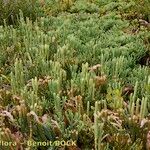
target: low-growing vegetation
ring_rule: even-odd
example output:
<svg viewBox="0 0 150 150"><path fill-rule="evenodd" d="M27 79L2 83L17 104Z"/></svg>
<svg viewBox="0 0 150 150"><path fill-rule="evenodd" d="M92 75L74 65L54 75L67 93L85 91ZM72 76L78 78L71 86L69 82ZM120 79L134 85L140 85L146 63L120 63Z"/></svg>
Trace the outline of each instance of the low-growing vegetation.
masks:
<svg viewBox="0 0 150 150"><path fill-rule="evenodd" d="M150 51L150 29L149 0L145 1L140 5L141 1L130 0L126 1L119 0L115 1L109 0L39 0L25 1L18 0L14 1L4 0L0 0L0 104L0 150L7 150L64 150L150 150ZM51 144L46 144L43 142L51 142Z"/></svg>

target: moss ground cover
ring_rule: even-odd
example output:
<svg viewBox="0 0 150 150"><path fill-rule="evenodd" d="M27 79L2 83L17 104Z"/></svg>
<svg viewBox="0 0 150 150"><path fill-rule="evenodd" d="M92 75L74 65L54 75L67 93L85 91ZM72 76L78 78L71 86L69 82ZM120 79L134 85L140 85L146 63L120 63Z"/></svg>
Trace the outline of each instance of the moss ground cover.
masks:
<svg viewBox="0 0 150 150"><path fill-rule="evenodd" d="M0 110L0 149L5 150L9 149L16 150L22 149L39 150L81 150L109 150L113 149L118 150L141 150L150 148L150 122L149 118L150 106L149 102L150 100L150 62L149 45L150 37L147 5L140 10L132 7L138 2L134 1L127 2L119 0L115 2L111 0L107 1L89 0L47 1L42 1L33 1L34 11L28 15L29 11L21 7L26 7L26 3L20 7L20 0L15 6L14 16L16 17L14 22L8 19L8 12L0 16ZM5 4L1 2L2 7Z"/></svg>

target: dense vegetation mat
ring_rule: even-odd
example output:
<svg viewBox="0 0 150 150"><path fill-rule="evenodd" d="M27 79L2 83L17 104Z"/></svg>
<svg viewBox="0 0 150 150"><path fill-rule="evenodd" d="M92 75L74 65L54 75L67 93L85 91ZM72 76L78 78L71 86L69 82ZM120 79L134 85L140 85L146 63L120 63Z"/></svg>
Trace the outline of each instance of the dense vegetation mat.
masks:
<svg viewBox="0 0 150 150"><path fill-rule="evenodd" d="M92 150L109 150L113 149L118 150L141 150L150 148L150 122L149 118L150 106L150 66L149 43L150 39L149 28L149 23L146 16L138 18L137 14L132 14L128 9L133 3L107 1L107 3L102 1L88 1L72 1L64 2L57 6L53 7L47 6L41 0L41 10L35 19L24 18L22 11L18 12L17 23L13 24L5 19L4 25L0 26L0 149L5 150L10 149L52 150L56 149L63 150ZM134 18L131 21L130 17Z"/></svg>

